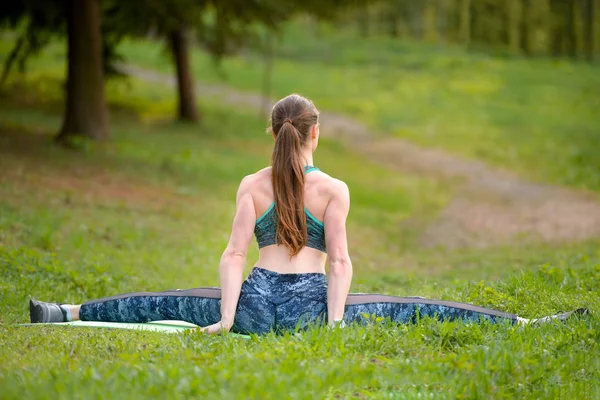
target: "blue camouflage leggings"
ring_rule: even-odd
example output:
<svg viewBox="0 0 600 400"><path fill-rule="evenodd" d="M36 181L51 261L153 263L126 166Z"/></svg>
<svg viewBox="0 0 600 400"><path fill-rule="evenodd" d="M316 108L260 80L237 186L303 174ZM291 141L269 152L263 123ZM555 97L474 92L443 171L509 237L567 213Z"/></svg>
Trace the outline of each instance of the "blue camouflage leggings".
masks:
<svg viewBox="0 0 600 400"><path fill-rule="evenodd" d="M262 334L272 331L278 332L305 328L308 324L327 322L327 278L321 273L283 274L255 267L243 283L232 331L245 334ZM217 288L198 288L186 290L173 290L161 292L141 292L109 297L84 303L80 310L80 320L95 321L140 323L159 320L181 320L201 326L213 324L220 320L221 289ZM415 298L365 294L350 294L347 299L344 317L345 324L357 322L363 324L368 320L366 316L384 317L398 323L412 323L419 317L429 316L442 320L478 321L482 319L492 322L505 321L516 322L516 315L510 314L462 303Z"/></svg>

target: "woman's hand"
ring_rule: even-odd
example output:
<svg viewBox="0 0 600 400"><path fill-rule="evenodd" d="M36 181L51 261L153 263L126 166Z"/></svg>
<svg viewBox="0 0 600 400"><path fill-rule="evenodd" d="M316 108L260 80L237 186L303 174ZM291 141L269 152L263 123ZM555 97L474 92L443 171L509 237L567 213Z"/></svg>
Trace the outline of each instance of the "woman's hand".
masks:
<svg viewBox="0 0 600 400"><path fill-rule="evenodd" d="M224 334L228 332L231 328L231 324L228 324L222 321L220 321L216 323L205 327L200 328L200 332L206 333L209 334Z"/></svg>

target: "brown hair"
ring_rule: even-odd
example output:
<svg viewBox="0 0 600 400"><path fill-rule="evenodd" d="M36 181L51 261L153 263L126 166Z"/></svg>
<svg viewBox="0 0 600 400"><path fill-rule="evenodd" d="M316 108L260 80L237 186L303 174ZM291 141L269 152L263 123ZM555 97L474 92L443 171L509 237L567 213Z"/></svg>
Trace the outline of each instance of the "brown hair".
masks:
<svg viewBox="0 0 600 400"><path fill-rule="evenodd" d="M292 94L280 100L273 108L271 118L271 130L275 137L275 144L272 156L272 181L274 192L276 213L278 218L276 232L276 243L287 245L290 249L290 256L295 256L306 244L307 238L306 215L304 211L304 188L305 182L304 161L301 157L301 149L307 142L311 136L311 129L318 121L318 111L310 100L296 94Z"/></svg>

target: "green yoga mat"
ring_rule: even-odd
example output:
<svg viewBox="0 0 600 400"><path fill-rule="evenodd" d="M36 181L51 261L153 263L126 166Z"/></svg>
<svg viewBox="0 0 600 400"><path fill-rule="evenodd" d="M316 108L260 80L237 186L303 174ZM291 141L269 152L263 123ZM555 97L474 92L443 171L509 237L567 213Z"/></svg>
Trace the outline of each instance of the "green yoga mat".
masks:
<svg viewBox="0 0 600 400"><path fill-rule="evenodd" d="M22 324L22 326L60 326L83 327L90 327L116 329L141 330L155 331L167 333L181 333L193 328L197 328L198 326L184 321L166 320L164 321L156 321L145 323L122 323L110 322L88 321L79 321L60 323L50 323ZM229 333L229 335L246 338L250 337L247 335Z"/></svg>

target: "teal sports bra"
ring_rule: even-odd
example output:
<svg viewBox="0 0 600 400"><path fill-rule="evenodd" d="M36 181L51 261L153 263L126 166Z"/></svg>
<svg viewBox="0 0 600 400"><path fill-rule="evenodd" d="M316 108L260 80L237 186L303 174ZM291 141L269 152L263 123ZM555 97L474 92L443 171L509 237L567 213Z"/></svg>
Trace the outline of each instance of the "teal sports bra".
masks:
<svg viewBox="0 0 600 400"><path fill-rule="evenodd" d="M276 238L277 216L275 208L275 202L273 202L269 208L256 220L254 231L259 249L267 246L276 244ZM306 215L307 235L307 241L306 246L327 253L325 242L324 224L311 214L305 206L304 210ZM318 167L310 166L305 166L305 174L315 171L319 171Z"/></svg>

